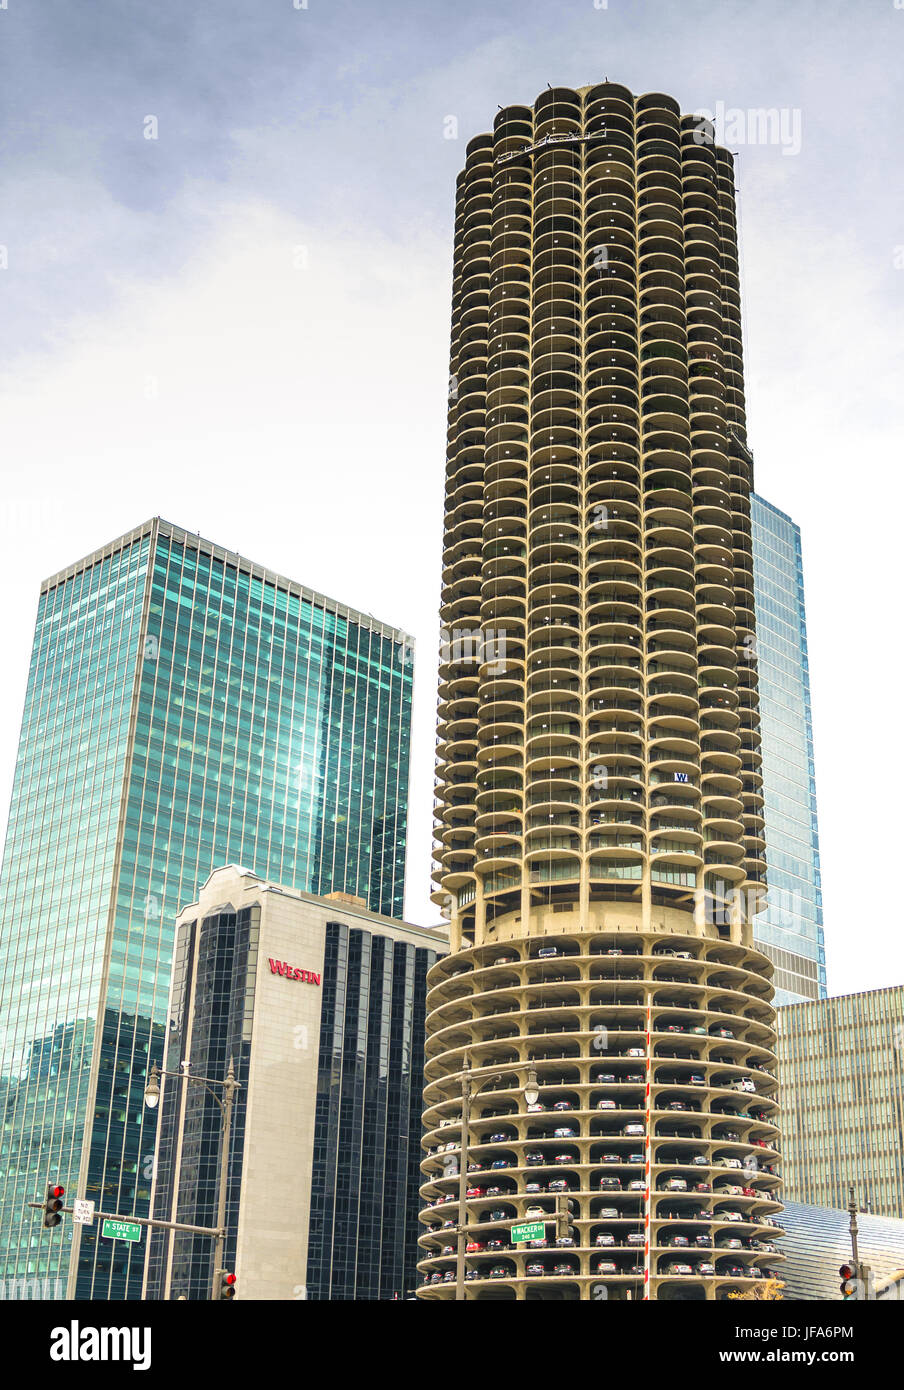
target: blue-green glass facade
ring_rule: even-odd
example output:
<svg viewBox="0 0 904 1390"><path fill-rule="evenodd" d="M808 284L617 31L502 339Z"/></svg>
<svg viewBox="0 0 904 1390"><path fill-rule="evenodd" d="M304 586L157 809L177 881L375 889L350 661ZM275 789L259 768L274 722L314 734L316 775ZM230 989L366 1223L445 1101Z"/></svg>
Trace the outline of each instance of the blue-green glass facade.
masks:
<svg viewBox="0 0 904 1390"><path fill-rule="evenodd" d="M766 852L769 907L754 920L757 942L775 962L776 1005L826 996L826 982L817 816L801 540L798 526L785 514L756 494L751 499L755 607Z"/></svg>
<svg viewBox="0 0 904 1390"><path fill-rule="evenodd" d="M343 891L362 897L373 910L400 918L403 905L412 667L404 634L345 608L157 518L42 585L5 854L0 909L0 1277L66 1279L71 1297L124 1298L140 1293L144 1246L98 1240L95 1228L74 1228L69 1218L49 1233L25 1206L51 1177L108 1211L147 1213L156 1117L142 1103L148 1059L161 1059L175 919L217 865L233 862L308 893Z"/></svg>

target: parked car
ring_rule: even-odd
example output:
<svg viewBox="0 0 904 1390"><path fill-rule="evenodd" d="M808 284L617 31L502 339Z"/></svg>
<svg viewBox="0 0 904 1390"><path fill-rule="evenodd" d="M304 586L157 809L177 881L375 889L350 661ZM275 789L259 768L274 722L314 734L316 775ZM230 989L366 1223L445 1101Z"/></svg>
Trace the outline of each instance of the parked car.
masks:
<svg viewBox="0 0 904 1390"><path fill-rule="evenodd" d="M644 1132L644 1124L637 1122L629 1122L622 1127L622 1135L636 1137L643 1136Z"/></svg>
<svg viewBox="0 0 904 1390"><path fill-rule="evenodd" d="M568 1126L561 1126L554 1129L554 1137L566 1138L577 1137L577 1131L575 1128Z"/></svg>
<svg viewBox="0 0 904 1390"><path fill-rule="evenodd" d="M693 1269L691 1265L683 1262L671 1262L661 1267L663 1273L672 1276L684 1276L693 1274Z"/></svg>
<svg viewBox="0 0 904 1390"><path fill-rule="evenodd" d="M599 1259L592 1267L593 1272L602 1275L613 1275L617 1274L617 1265L614 1261L605 1259Z"/></svg>
<svg viewBox="0 0 904 1390"><path fill-rule="evenodd" d="M541 1276L545 1274L545 1266L540 1262L529 1262L525 1268L525 1272L528 1277Z"/></svg>
<svg viewBox="0 0 904 1390"><path fill-rule="evenodd" d="M617 1108L615 1100L610 1098L603 1098L597 1101L596 1108L599 1110L613 1110Z"/></svg>
<svg viewBox="0 0 904 1390"><path fill-rule="evenodd" d="M575 1107L572 1102L568 1100L561 1100L554 1103L553 1110L558 1112L571 1110Z"/></svg>
<svg viewBox="0 0 904 1390"><path fill-rule="evenodd" d="M597 1247L613 1247L617 1243L613 1232L604 1231L599 1233L596 1237L594 1242Z"/></svg>
<svg viewBox="0 0 904 1390"><path fill-rule="evenodd" d="M620 1180L613 1176L604 1176L599 1181L599 1186L600 1190L607 1191L621 1190L622 1185Z"/></svg>

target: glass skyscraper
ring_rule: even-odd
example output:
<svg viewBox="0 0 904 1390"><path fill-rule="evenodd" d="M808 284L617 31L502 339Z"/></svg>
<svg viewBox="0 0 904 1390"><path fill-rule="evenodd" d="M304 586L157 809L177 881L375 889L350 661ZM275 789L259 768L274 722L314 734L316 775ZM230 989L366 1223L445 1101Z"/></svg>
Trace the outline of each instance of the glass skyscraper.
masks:
<svg viewBox="0 0 904 1390"><path fill-rule="evenodd" d="M97 1238L97 1227L74 1227L69 1217L51 1233L27 1207L51 1178L113 1213L147 1213L154 1145L153 1115L141 1104L148 1060L162 1057L175 917L219 864L234 862L307 893L346 891L383 914L402 915L412 670L406 635L156 518L55 575L42 585L7 836L0 907L0 1277L67 1279L70 1297L124 1298L140 1291L143 1248Z"/></svg>
<svg viewBox="0 0 904 1390"><path fill-rule="evenodd" d="M785 513L754 493L751 499L754 588L766 850L769 906L755 918L755 939L775 963L776 1004L826 996L826 981L808 658L800 529Z"/></svg>

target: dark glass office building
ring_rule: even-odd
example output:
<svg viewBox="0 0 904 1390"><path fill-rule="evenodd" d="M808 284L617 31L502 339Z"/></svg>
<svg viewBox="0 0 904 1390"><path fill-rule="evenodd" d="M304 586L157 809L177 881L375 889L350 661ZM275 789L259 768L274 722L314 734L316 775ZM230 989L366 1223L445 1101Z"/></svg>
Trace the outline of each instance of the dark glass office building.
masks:
<svg viewBox="0 0 904 1390"><path fill-rule="evenodd" d="M198 901L180 914L169 1015L167 1070L217 1080L232 1061L239 1082L228 1159L226 1268L237 1274L238 1297L255 1299L380 1300L405 1297L416 1281L426 971L446 950L445 936L370 913L361 905L298 894L231 866L215 871ZM215 1086L170 1077L163 1091L152 1210L162 1219L209 1227L216 1224L222 1118ZM146 1296L155 1299L209 1299L214 1271L212 1241L204 1235L159 1233L150 1240Z"/></svg>
<svg viewBox="0 0 904 1390"><path fill-rule="evenodd" d="M775 964L776 1005L826 997L826 975L806 621L800 528L783 512L755 493L751 498L753 565L766 853L768 877L768 907L754 918L754 939Z"/></svg>
<svg viewBox="0 0 904 1390"><path fill-rule="evenodd" d="M157 517L48 579L41 590L4 859L0 916L0 1279L39 1279L81 1298L125 1298L140 1291L144 1252L67 1221L50 1233L26 1206L51 1177L108 1212L145 1214L149 1196L156 1127L142 1100L149 1054L160 1059L176 916L220 863L237 862L306 892L347 891L381 913L400 914L403 901L412 667L406 635Z"/></svg>

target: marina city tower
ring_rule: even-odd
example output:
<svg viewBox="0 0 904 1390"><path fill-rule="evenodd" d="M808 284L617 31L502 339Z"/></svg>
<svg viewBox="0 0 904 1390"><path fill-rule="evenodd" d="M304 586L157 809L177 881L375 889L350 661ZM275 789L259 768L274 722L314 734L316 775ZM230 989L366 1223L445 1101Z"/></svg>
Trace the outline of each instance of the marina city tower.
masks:
<svg viewBox="0 0 904 1390"><path fill-rule="evenodd" d="M457 186L440 666L436 900L450 915L452 952L429 972L420 1297L530 1299L721 1299L769 1276L779 1209L771 962L753 945L753 920L765 893L750 509L752 462L746 442L733 156L715 144L712 128L660 93L637 96L609 82L585 89L547 89L532 105L501 108L491 132L471 140ZM532 1241L511 1228L533 1222Z"/></svg>

